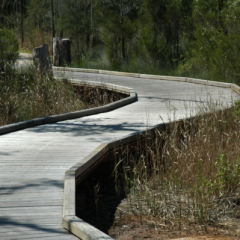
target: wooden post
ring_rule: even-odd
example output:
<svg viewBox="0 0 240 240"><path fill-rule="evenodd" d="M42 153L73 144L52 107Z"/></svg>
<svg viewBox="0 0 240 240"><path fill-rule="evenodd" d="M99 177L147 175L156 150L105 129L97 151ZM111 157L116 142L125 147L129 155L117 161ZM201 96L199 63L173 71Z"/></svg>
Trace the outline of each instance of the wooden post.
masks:
<svg viewBox="0 0 240 240"><path fill-rule="evenodd" d="M38 71L43 71L47 72L51 71L52 68L50 59L49 55L48 44L44 44L39 47L33 49L33 60L34 64Z"/></svg>
<svg viewBox="0 0 240 240"><path fill-rule="evenodd" d="M71 62L71 52L70 39L53 38L53 66L66 66L70 64Z"/></svg>
<svg viewBox="0 0 240 240"><path fill-rule="evenodd" d="M71 44L70 39L62 39L60 43L60 58L62 66L67 65L69 65L71 62Z"/></svg>

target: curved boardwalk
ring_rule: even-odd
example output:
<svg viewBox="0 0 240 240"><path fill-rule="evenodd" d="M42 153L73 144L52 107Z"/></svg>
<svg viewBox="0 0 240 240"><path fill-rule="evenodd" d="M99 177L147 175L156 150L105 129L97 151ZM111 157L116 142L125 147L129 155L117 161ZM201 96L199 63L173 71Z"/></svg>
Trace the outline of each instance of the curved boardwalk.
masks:
<svg viewBox="0 0 240 240"><path fill-rule="evenodd" d="M19 239L69 240L77 238L62 229L63 184L65 171L83 158L102 143L111 141L162 122L167 122L170 116L176 119L194 113L198 106L207 106L210 99L214 102L232 103L232 99L237 95L228 88L221 88L181 82L152 80L127 77L121 77L97 74L69 73L72 78L112 83L134 88L138 95L138 101L129 105L110 112L52 124L40 126L0 136L0 240Z"/></svg>

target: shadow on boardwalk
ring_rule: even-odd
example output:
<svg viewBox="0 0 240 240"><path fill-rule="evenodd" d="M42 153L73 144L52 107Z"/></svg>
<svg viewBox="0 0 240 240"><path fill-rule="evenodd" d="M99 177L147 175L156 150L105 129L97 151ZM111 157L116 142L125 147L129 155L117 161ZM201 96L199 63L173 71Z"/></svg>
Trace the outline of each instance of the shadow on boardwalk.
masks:
<svg viewBox="0 0 240 240"><path fill-rule="evenodd" d="M69 133L73 134L70 136L87 136L102 135L103 132L107 132L111 133L115 131L129 132L133 132L137 131L138 128L142 128L145 127L145 123L135 123L135 124L128 122L124 122L120 124L116 123L117 124L110 124L117 121L118 123L117 119L105 118L107 119L99 119L98 117L96 125L96 119L92 119L90 118L86 120L84 120L78 119L74 121L74 120L68 122L68 121L53 123L54 124L43 125L43 127L33 128L27 129L27 131L29 131L39 133Z"/></svg>
<svg viewBox="0 0 240 240"><path fill-rule="evenodd" d="M13 237L10 239L17 239L24 234L32 234L33 231L35 235L36 234L55 234L59 236L69 236L69 233L61 228L61 221L53 221L53 219L58 218L58 212L53 212L55 207L58 209L62 206L50 206L48 207L45 203L45 201L54 201L53 196L51 200L51 196L45 199L42 194L49 193L49 187L53 192L57 187L58 191L63 189L63 181L53 180L45 178L41 178L38 182L31 182L28 180L22 181L20 184L8 182L2 182L0 189L0 214L3 216L0 216L0 231L6 235L6 238ZM28 203L32 201L37 201L35 206ZM30 192L32 195L32 199L28 196ZM46 211L49 207L54 208L47 211ZM40 200L42 204L39 205L38 200ZM19 209L21 209L21 214L19 214ZM12 229L9 233L8 229ZM11 200L14 199L15 203ZM14 197L10 197L11 194ZM13 204L15 206L10 206ZM34 215L34 219L32 218Z"/></svg>
<svg viewBox="0 0 240 240"><path fill-rule="evenodd" d="M44 227L39 224L28 223L26 222L21 221L17 221L13 219L10 217L0 217L0 225L1 227L14 226L16 228L21 227L30 229L35 230L36 230L47 233L59 233L64 235L68 235L70 234L66 231L62 229L57 229Z"/></svg>
<svg viewBox="0 0 240 240"><path fill-rule="evenodd" d="M13 194L18 191L22 191L26 189L30 189L30 188L34 190L35 189L39 189L37 188L41 187L41 189L46 189L49 187L55 187L61 189L63 189L63 181L51 180L47 179L43 179L40 181L37 182L39 183L27 183L27 179L26 182L26 184L16 185L7 186L9 185L7 183L6 186L1 186L0 189L0 196L9 195ZM1 183L1 185L4 185L4 183ZM0 207L1 209L1 205Z"/></svg>

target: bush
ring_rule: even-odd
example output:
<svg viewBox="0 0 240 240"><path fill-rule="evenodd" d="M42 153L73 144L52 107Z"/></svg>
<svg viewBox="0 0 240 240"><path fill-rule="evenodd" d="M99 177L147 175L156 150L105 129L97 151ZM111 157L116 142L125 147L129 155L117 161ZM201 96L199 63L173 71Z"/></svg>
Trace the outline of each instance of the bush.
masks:
<svg viewBox="0 0 240 240"><path fill-rule="evenodd" d="M19 46L18 41L13 31L6 29L1 29L0 27L0 71L7 71L7 70L11 64L13 64L16 60L18 56L18 50Z"/></svg>

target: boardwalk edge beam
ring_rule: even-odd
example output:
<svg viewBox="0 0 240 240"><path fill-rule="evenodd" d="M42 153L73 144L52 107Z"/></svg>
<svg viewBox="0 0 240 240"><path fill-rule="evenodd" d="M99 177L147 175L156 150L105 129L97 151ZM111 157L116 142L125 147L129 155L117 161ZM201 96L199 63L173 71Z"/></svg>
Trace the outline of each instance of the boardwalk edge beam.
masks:
<svg viewBox="0 0 240 240"><path fill-rule="evenodd" d="M63 121L87 116L107 112L119 108L131 103L135 102L137 99L137 95L132 88L129 88L117 85L111 84L104 84L96 82L88 82L80 80L79 81L71 79L67 80L69 83L81 86L85 85L91 87L102 87L108 90L123 93L129 95L129 96L120 100L99 107L67 113L44 117L34 119L8 125L0 127L0 135L6 134L8 133L26 129L29 128L46 124ZM67 81L64 78L55 78L61 81Z"/></svg>

